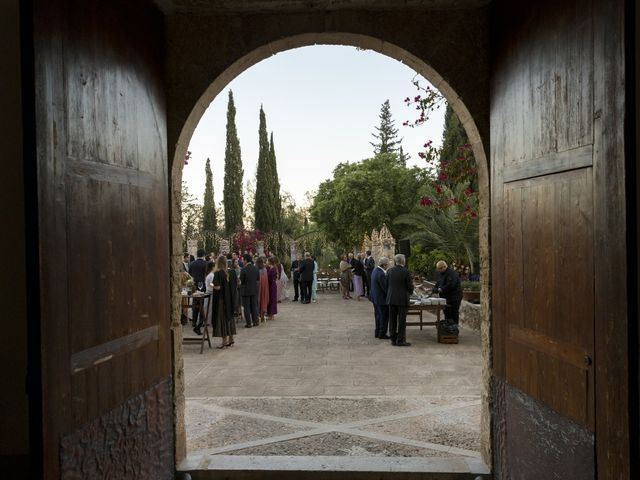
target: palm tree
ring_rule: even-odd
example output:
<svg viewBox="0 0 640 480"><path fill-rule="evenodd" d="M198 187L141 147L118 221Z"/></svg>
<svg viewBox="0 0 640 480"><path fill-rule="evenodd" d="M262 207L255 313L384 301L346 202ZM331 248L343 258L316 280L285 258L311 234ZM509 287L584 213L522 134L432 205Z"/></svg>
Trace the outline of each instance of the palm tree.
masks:
<svg viewBox="0 0 640 480"><path fill-rule="evenodd" d="M468 213L466 204L458 199L464 198L465 185L459 185L451 189L441 185L437 187L432 186L428 187L428 191L435 195L435 188L441 188L443 198L451 198L457 200L443 208L436 208L429 206L413 212L401 215L394 220L394 224L406 225L414 228L414 232L408 235L408 239L422 246L427 250L440 249L452 257L468 263L473 274L475 264L479 257L478 219L467 214Z"/></svg>

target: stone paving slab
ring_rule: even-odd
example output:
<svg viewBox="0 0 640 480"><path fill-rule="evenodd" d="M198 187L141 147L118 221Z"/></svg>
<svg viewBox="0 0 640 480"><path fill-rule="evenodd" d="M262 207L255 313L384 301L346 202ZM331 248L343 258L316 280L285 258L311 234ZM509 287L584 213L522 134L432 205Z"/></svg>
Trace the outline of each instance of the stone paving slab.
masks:
<svg viewBox="0 0 640 480"><path fill-rule="evenodd" d="M451 454L434 450L388 442L337 432L333 432L324 434L292 440L229 452L230 455L279 455L313 456L321 455L367 457L391 457L395 456L410 457L451 457Z"/></svg>

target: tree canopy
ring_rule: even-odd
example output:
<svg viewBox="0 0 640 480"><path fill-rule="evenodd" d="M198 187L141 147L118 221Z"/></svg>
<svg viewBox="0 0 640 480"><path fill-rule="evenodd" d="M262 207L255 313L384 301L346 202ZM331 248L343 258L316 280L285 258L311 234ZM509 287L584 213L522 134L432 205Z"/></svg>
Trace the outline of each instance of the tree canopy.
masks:
<svg viewBox="0 0 640 480"><path fill-rule="evenodd" d="M275 152L271 152L271 145L267 134L266 119L263 108L261 106L259 117L259 153L256 176L256 185L254 203L254 212L255 218L254 225L256 229L265 232L273 231L277 228L279 213L276 198L279 198L279 185L274 184ZM275 178L277 178L277 169L275 172Z"/></svg>
<svg viewBox="0 0 640 480"><path fill-rule="evenodd" d="M374 153L375 155L387 153L397 153L400 149L402 139L398 139L398 130L392 117L389 100L388 99L382 104L379 116L380 122L379 126L375 127L376 132L372 133L372 136L377 140L374 142L370 142L374 149Z"/></svg>
<svg viewBox="0 0 640 480"><path fill-rule="evenodd" d="M236 111L232 92L230 89L228 102L226 132L225 164L224 187L223 194L225 233L228 235L235 231L236 227L243 227L243 173L240 144L238 139L235 121Z"/></svg>
<svg viewBox="0 0 640 480"><path fill-rule="evenodd" d="M205 184L204 201L202 209L202 213L203 217L202 222L202 227L203 233L206 237L204 248L208 251L213 250L212 236L216 233L217 227L217 222L212 178L212 174L209 157L207 158L205 168L206 179Z"/></svg>
<svg viewBox="0 0 640 480"><path fill-rule="evenodd" d="M328 239L344 249L360 245L365 234L385 223L389 226L393 235L400 239L406 231L402 226L392 224L392 220L401 214L410 211L417 205L419 188L424 179L424 172L416 167L408 168L401 162L396 154L384 153L357 163L341 163L333 170L333 178L321 183L310 210L311 219L324 231Z"/></svg>

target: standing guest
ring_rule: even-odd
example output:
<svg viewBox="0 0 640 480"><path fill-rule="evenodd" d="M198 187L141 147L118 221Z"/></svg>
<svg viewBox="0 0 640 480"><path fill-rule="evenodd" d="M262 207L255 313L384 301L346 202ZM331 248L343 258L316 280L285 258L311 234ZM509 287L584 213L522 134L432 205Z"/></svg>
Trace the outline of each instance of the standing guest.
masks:
<svg viewBox="0 0 640 480"><path fill-rule="evenodd" d="M366 250L366 258L364 262L365 276L364 278L365 282L365 296L371 296L372 273L376 265L375 259L372 256L370 250Z"/></svg>
<svg viewBox="0 0 640 480"><path fill-rule="evenodd" d="M212 324L212 302L214 290L213 287L213 283L215 267L215 262L211 261L207 262L207 267L205 281L205 293L210 294L209 298L204 298L204 311L207 311L208 313L209 324Z"/></svg>
<svg viewBox="0 0 640 480"><path fill-rule="evenodd" d="M340 278L342 298L345 299L351 299L350 292L351 279L352 271L352 267L350 263L346 254L343 254L341 260L339 267L340 273Z"/></svg>
<svg viewBox="0 0 640 480"><path fill-rule="evenodd" d="M233 336L237 333L234 318L234 307L235 301L234 297L237 291L237 277L234 270L228 269L226 256L220 255L216 262L216 271L214 272L213 283L214 296L213 305L213 336L221 338L222 344L216 348L224 348L234 345L234 340Z"/></svg>
<svg viewBox="0 0 640 480"><path fill-rule="evenodd" d="M260 322L265 321L265 316L267 313L269 302L269 285L267 269L263 257L259 257L256 262L256 265L259 271L259 280L258 307Z"/></svg>
<svg viewBox="0 0 640 480"><path fill-rule="evenodd" d="M236 321L240 319L242 315L241 311L242 299L240 293L240 283L238 280L237 285L236 303L234 306L234 314ZM237 256L235 259L232 258L231 268L236 272L236 278L239 279L240 277L241 269Z"/></svg>
<svg viewBox="0 0 640 480"><path fill-rule="evenodd" d="M205 261L208 263L210 261L212 261L212 258L210 254L207 254L205 257Z"/></svg>
<svg viewBox="0 0 640 480"><path fill-rule="evenodd" d="M188 252L183 255L182 263L183 267L183 271L188 273L189 271L189 267L190 261Z"/></svg>
<svg viewBox="0 0 640 480"><path fill-rule="evenodd" d="M314 262L311 258L310 252L304 252L304 258L301 263L299 268L300 276L301 298L301 304L309 304L311 300L311 286L313 279Z"/></svg>
<svg viewBox="0 0 640 480"><path fill-rule="evenodd" d="M204 258L205 256L205 250L200 248L197 252L197 259L192 262L189 266L189 274L193 279L194 283L199 291L205 292L205 282L207 263ZM193 298L193 310L192 323L193 329L196 334L201 335L200 326L201 326L200 317L200 309L203 303L201 298Z"/></svg>
<svg viewBox="0 0 640 480"><path fill-rule="evenodd" d="M273 318L277 313L277 305L278 299L277 292L278 274L276 264L278 260L274 257L270 257L268 261L269 267L267 271L268 278L268 282L269 300L267 310L267 316L268 320L273 320Z"/></svg>
<svg viewBox="0 0 640 480"><path fill-rule="evenodd" d="M355 259L353 253L348 253L348 261L351 266L352 270L352 274L351 275L349 291L352 292L354 291L353 278L353 269L355 266Z"/></svg>
<svg viewBox="0 0 640 480"><path fill-rule="evenodd" d="M389 306L390 337L392 345L401 346L411 346L406 341L406 318L409 304L410 296L413 292L413 282L409 270L405 268L405 257L402 253L395 256L395 266L391 268L387 271L388 282L387 299Z"/></svg>
<svg viewBox="0 0 640 480"><path fill-rule="evenodd" d="M283 264L279 262L278 266L279 272L279 280L278 301L280 302L283 300L288 300L288 292L287 288L288 278Z"/></svg>
<svg viewBox="0 0 640 480"><path fill-rule="evenodd" d="M244 260L244 266L241 271L240 276L242 304L243 304L245 323L245 328L249 328L259 325L259 319L257 299L260 274L259 270L253 263L251 255L245 253Z"/></svg>
<svg viewBox="0 0 640 480"><path fill-rule="evenodd" d="M361 260L361 256L359 253L352 264L353 268L353 288L354 294L359 301L364 295L363 278L365 273L363 264Z"/></svg>
<svg viewBox="0 0 640 480"><path fill-rule="evenodd" d="M444 313L445 319L450 319L457 325L459 321L459 309L463 296L463 292L460 279L458 273L448 266L446 262L441 260L436 263L436 268L439 273L439 277L433 291L446 299L447 306L444 309Z"/></svg>
<svg viewBox="0 0 640 480"><path fill-rule="evenodd" d="M374 307L375 327L375 338L386 339L390 338L387 334L388 329L389 309L387 298L388 286L388 281L386 272L388 265L388 259L382 256L379 261L379 265L374 269L371 275L371 288L369 298Z"/></svg>
<svg viewBox="0 0 640 480"><path fill-rule="evenodd" d="M295 259L292 262L291 267L291 271L293 280L294 290L294 297L293 302L298 301L299 297L299 268L302 258L300 254L297 254Z"/></svg>
<svg viewBox="0 0 640 480"><path fill-rule="evenodd" d="M315 256L312 255L311 257L314 263L313 278L311 288L311 301L314 303L318 302L317 301L317 284L318 284L317 280L318 270L319 268Z"/></svg>
<svg viewBox="0 0 640 480"><path fill-rule="evenodd" d="M275 266L277 273L277 300L279 304L281 302L282 294L281 272L281 265L278 257L274 255L272 255L275 261Z"/></svg>

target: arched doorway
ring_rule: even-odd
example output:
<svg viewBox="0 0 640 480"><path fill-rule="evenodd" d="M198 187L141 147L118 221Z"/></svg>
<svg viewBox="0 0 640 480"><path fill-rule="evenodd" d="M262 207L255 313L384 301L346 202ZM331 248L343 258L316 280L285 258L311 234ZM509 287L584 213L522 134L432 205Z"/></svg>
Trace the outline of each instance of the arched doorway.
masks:
<svg viewBox="0 0 640 480"><path fill-rule="evenodd" d="M181 256L179 252L182 244L180 236L180 213L179 209L183 162L190 139L200 119L211 102L231 80L248 68L278 52L317 44L352 46L372 50L402 62L427 79L441 92L460 119L469 137L478 166L480 201L480 257L482 292L482 320L481 333L483 345L483 382L482 395L481 446L484 461L490 465L490 377L491 360L490 339L490 291L489 282L490 274L489 241L489 178L486 154L476 122L464 102L443 77L423 60L396 45L364 35L341 33L319 33L292 36L269 43L252 51L238 59L215 79L201 95L196 105L192 108L179 133L173 157L171 175L171 206L173 255L172 264L172 313L173 347L176 441L176 458L180 461L186 454L184 423L184 379L181 343L179 281Z"/></svg>

